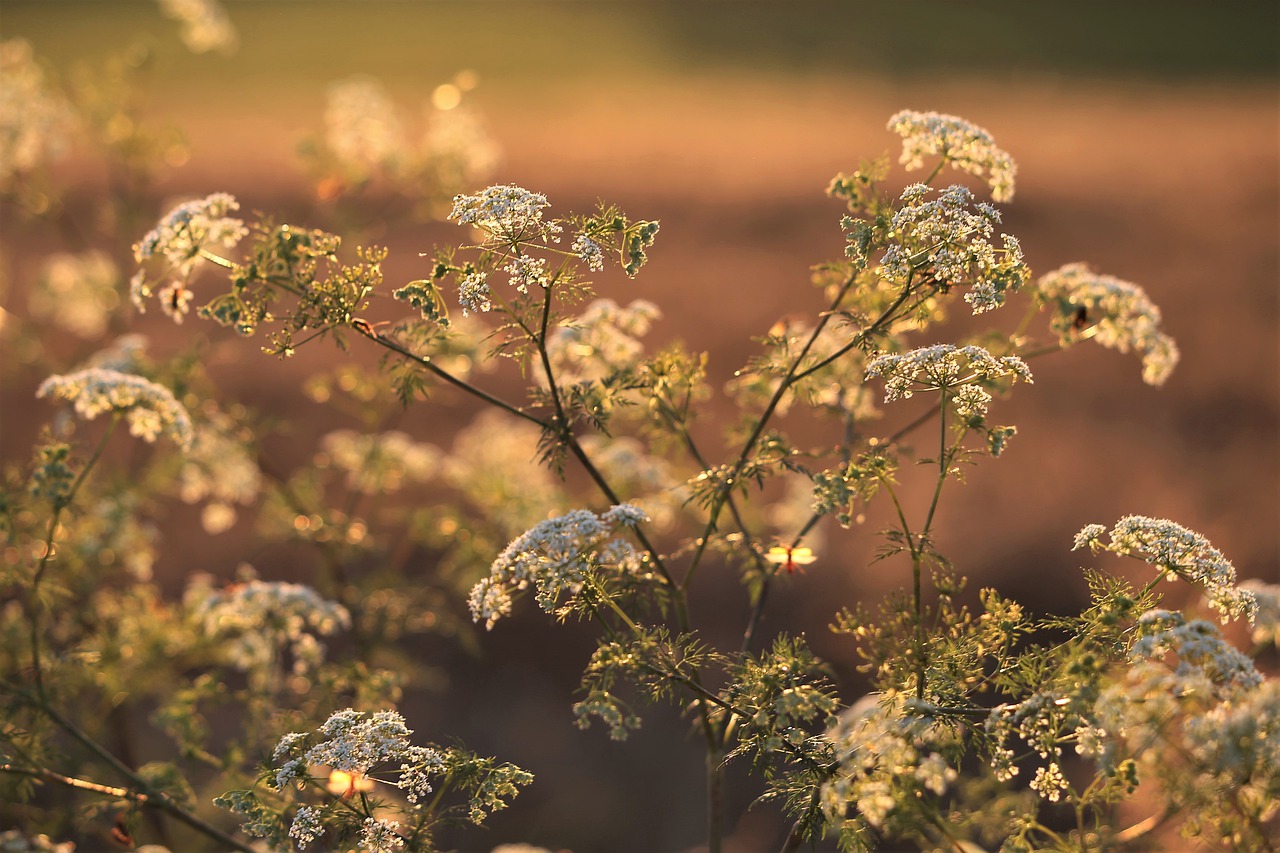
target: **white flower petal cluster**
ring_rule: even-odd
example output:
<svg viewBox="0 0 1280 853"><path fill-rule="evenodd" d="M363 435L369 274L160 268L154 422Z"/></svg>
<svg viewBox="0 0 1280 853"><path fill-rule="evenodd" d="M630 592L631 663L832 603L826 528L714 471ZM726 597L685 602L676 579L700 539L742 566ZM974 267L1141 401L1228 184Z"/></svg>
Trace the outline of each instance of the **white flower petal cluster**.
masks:
<svg viewBox="0 0 1280 853"><path fill-rule="evenodd" d="M409 740L413 732L399 713L391 710L363 712L349 708L332 714L316 733L289 733L282 737L273 754L273 762L282 762L274 779L277 790L299 782L314 767L325 767L361 778L373 779L378 772L395 774L396 778L391 784L403 791L410 803L418 803L433 791L432 780L445 768L445 757L436 748L413 745ZM395 839L399 824L393 821L380 821L380 826L372 827L365 821L368 838L384 846L369 846L370 850L397 850Z"/></svg>
<svg viewBox="0 0 1280 853"><path fill-rule="evenodd" d="M1142 288L1135 284L1111 276L1094 273L1084 263L1072 263L1045 274L1033 285L1037 300L1052 309L1051 328L1058 333L1064 345L1079 340L1085 335L1093 336L1100 345L1125 353L1132 350L1142 355L1144 381L1151 385L1161 385L1168 379L1179 360L1180 354L1174 339L1161 330L1161 313Z"/></svg>
<svg viewBox="0 0 1280 853"><path fill-rule="evenodd" d="M995 201L1004 202L1013 199L1016 164L1008 153L996 146L989 132L957 116L930 112L902 110L889 119L888 128L903 137L903 150L900 161L908 170L922 168L925 157L943 157L946 162L967 173L986 178Z"/></svg>
<svg viewBox="0 0 1280 853"><path fill-rule="evenodd" d="M509 285L521 293L528 293L532 289L543 289L548 286L549 280L546 270L546 259L527 255L518 255L512 257L508 263L503 266L503 271L509 275Z"/></svg>
<svg viewBox="0 0 1280 853"><path fill-rule="evenodd" d="M866 366L867 377L884 377L886 386L885 403L910 398L918 390L946 390L960 414L967 417L986 415L990 394L975 383L992 381L1006 376L1033 382L1029 367L1017 356L994 357L983 347L973 346L957 347L950 344L940 344L916 349L903 354L889 354L878 356Z"/></svg>
<svg viewBox="0 0 1280 853"><path fill-rule="evenodd" d="M933 278L941 289L965 285L969 288L964 297L976 315L1004 305L1007 293L1021 288L1030 278L1030 269L1025 263L1019 242L1011 235L1001 234L1002 247L998 249L989 241L1001 219L999 210L986 203L975 203L972 193L966 187L954 185L938 191L936 197L930 197L934 191L922 183L906 187L901 196L902 205L891 218L891 240L878 269L883 278L902 282L923 276Z"/></svg>
<svg viewBox="0 0 1280 853"><path fill-rule="evenodd" d="M1280 804L1280 683L1257 672L1250 659L1223 640L1215 626L1203 620L1188 620L1180 613L1152 610L1139 621L1140 640L1133 647L1130 667L1121 679L1101 692L1095 707L1099 725L1105 728L1117 754L1133 760L1135 776L1150 777L1161 787L1168 806L1188 814L1188 828L1204 836L1227 837L1245 821L1260 827L1275 816ZM1253 849L1255 845L1241 841L1240 849Z"/></svg>
<svg viewBox="0 0 1280 853"><path fill-rule="evenodd" d="M362 824L359 843L362 853L392 853L405 847L405 839L398 834L399 822L367 817Z"/></svg>
<svg viewBox="0 0 1280 853"><path fill-rule="evenodd" d="M621 528L631 528L648 519L641 509L628 504L621 504L600 515L584 510L576 510L541 522L511 542L495 560L488 576L474 586L468 598L474 621L483 621L490 630L499 618L510 614L515 592L534 586L536 600L545 612L559 612L561 598L575 599L591 575L597 573L634 574L641 569L641 557L627 540L610 538Z"/></svg>
<svg viewBox="0 0 1280 853"><path fill-rule="evenodd" d="M117 285L121 276L114 262L104 253L95 250L80 254L61 253L50 256L43 265L29 299L32 316L85 339L97 338L106 331L111 313L118 303Z"/></svg>
<svg viewBox="0 0 1280 853"><path fill-rule="evenodd" d="M365 434L343 429L331 432L320 440L326 462L347 473L345 480L347 488L369 495L394 493L403 487L406 482L420 483L429 481L439 472L442 463L439 448L418 442L402 431L391 431L375 434Z"/></svg>
<svg viewBox="0 0 1280 853"><path fill-rule="evenodd" d="M261 488L262 474L256 460L232 419L210 403L206 407L195 427L191 447L178 472L178 495L183 502L193 504L208 501L203 517L205 531L212 534L224 532L236 521L235 505L249 505L255 501Z"/></svg>
<svg viewBox="0 0 1280 853"><path fill-rule="evenodd" d="M602 247L587 234L583 233L576 236L570 248L572 254L588 265L588 269L592 271L601 271L604 266L604 255Z"/></svg>
<svg viewBox="0 0 1280 853"><path fill-rule="evenodd" d="M204 53L217 50L226 53L234 52L238 42L238 35L225 10L217 0L158 0L165 15L181 24L180 37L186 47L194 53Z"/></svg>
<svg viewBox="0 0 1280 853"><path fill-rule="evenodd" d="M186 451L192 442L192 427L189 414L167 388L136 375L99 368L88 368L70 374L49 376L39 387L36 394L38 398L50 397L71 402L78 415L88 421L106 412L122 412L132 434L152 444L159 435L165 435Z"/></svg>
<svg viewBox="0 0 1280 853"><path fill-rule="evenodd" d="M645 349L639 338L648 333L652 323L662 315L657 306L646 300L638 299L623 307L611 299L601 298L591 302L579 316L561 326L547 340L547 351L559 382L566 384L601 378L634 364Z"/></svg>
<svg viewBox="0 0 1280 853"><path fill-rule="evenodd" d="M305 848L323 834L324 829L320 819L322 814L318 808L311 806L301 806L296 813L289 829L289 835L298 844L299 848Z"/></svg>
<svg viewBox="0 0 1280 853"><path fill-rule="evenodd" d="M133 248L135 260L141 264L149 263L160 270L155 278L149 275L146 268L139 269L130 282L131 300L140 312L145 312L147 300L154 295L159 297L163 313L180 323L187 312L192 295L188 285L194 272L206 260L201 253L211 247L233 248L248 232L242 220L227 215L240 207L234 197L226 193L214 193L202 199L183 203L174 208Z"/></svg>
<svg viewBox="0 0 1280 853"><path fill-rule="evenodd" d="M395 176L401 171L407 158L405 133L395 104L386 88L376 78L358 75L334 83L329 86L324 117L325 131L324 141L328 152L335 160L347 180L360 183L380 172Z"/></svg>
<svg viewBox="0 0 1280 853"><path fill-rule="evenodd" d="M1262 680L1251 659L1222 638L1220 631L1210 622L1200 619L1188 621L1182 613L1162 610L1152 610L1142 615L1139 621L1140 636L1130 649L1130 660L1136 662L1147 660L1159 662L1172 653L1179 661L1173 672L1174 679L1197 677L1202 674L1216 685L1222 685L1231 690L1252 688L1261 684Z"/></svg>
<svg viewBox="0 0 1280 853"><path fill-rule="evenodd" d="M292 670L300 675L323 663L325 648L316 637L332 635L351 624L350 614L342 605L325 599L310 587L301 584L252 580L215 591L202 583L193 583L187 594L188 606L208 637L224 641L225 654L232 665L243 671L271 676L277 668L282 650L288 648L293 660Z"/></svg>
<svg viewBox="0 0 1280 853"><path fill-rule="evenodd" d="M9 187L17 177L35 171L66 151L76 124L76 117L69 103L46 85L44 72L36 61L30 44L24 39L0 40L0 190Z"/></svg>
<svg viewBox="0 0 1280 853"><path fill-rule="evenodd" d="M1061 766L1064 744L1075 741L1078 753L1099 756L1107 750L1106 731L1095 726L1090 709L1078 698L1047 692L1034 694L1018 704L1006 704L994 707L985 722L985 731L991 743L993 767L997 780L1007 781L1018 775L1020 769L1014 762L1015 752L1009 743L1015 736L1026 743L1043 763L1038 766L1029 787L1050 802L1058 802L1069 786Z"/></svg>
<svg viewBox="0 0 1280 853"><path fill-rule="evenodd" d="M838 767L833 778L823 784L820 794L822 809L832 823L840 823L852 804L860 817L873 827L881 828L897 809L929 792L941 796L957 777L957 772L930 744L937 734L932 718L911 712L901 698L885 702L883 698L872 694L843 713L836 727L826 734L834 746Z"/></svg>
<svg viewBox="0 0 1280 853"><path fill-rule="evenodd" d="M500 240L509 243L520 243L548 233L548 223L543 222L543 211L550 207L546 196L514 185L493 185L474 195L459 195L455 197L453 207L448 217L463 225L474 225Z"/></svg>
<svg viewBox="0 0 1280 853"><path fill-rule="evenodd" d="M1076 536L1073 550L1088 547L1093 551L1105 550L1118 555L1136 557L1154 566L1170 579L1179 578L1203 585L1209 605L1220 612L1224 620L1244 617L1253 623L1258 606L1253 592L1236 585L1236 569L1205 537L1170 520L1133 515L1120 519L1110 532L1110 543L1105 545L1101 540L1106 527L1096 524L1087 525Z"/></svg>

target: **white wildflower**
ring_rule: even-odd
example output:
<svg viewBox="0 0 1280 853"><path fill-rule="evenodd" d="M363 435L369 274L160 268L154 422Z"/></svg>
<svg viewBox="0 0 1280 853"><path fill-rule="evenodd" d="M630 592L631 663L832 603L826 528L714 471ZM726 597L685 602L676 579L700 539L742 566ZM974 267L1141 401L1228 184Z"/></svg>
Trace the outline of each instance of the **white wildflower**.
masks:
<svg viewBox="0 0 1280 853"><path fill-rule="evenodd" d="M1240 588L1252 595L1256 605L1252 636L1253 642L1260 644L1270 644L1280 647L1280 584L1268 584L1256 579L1250 579L1240 584Z"/></svg>
<svg viewBox="0 0 1280 853"><path fill-rule="evenodd" d="M207 403L195 427L191 447L178 472L178 496L189 505L207 501L202 520L207 533L216 534L227 529L237 520L235 505L252 505L260 492L262 475L256 459L250 449L247 436L243 435L232 420L212 403Z"/></svg>
<svg viewBox="0 0 1280 853"><path fill-rule="evenodd" d="M1102 532L1099 525L1089 525L1076 535L1077 547L1088 544L1093 550L1103 549L1118 555L1131 556L1149 563L1170 579L1177 577L1204 587L1208 603L1222 614L1224 620L1244 617L1252 622L1258 605L1252 593L1236 585L1236 569L1205 537L1170 520L1133 515L1120 519L1110 532L1110 543L1104 546L1100 540Z"/></svg>
<svg viewBox="0 0 1280 853"><path fill-rule="evenodd" d="M1161 330L1161 313L1140 286L1111 276L1093 273L1084 263L1074 263L1045 274L1033 285L1037 300L1052 309L1051 328L1058 333L1064 346L1090 336L1101 345L1125 353L1133 350L1143 357L1143 380L1149 385L1161 385L1168 379L1179 360L1179 352L1174 339Z"/></svg>
<svg viewBox="0 0 1280 853"><path fill-rule="evenodd" d="M294 839L300 848L305 848L323 834L324 829L321 820L321 813L318 808L310 806L301 806L296 813L289 829L289 836Z"/></svg>
<svg viewBox="0 0 1280 853"><path fill-rule="evenodd" d="M591 302L580 316L564 324L550 336L547 342L547 351L558 380L565 384L600 378L633 365L643 352L645 346L638 340L648 332L653 321L661 316L659 309L650 301L638 299L623 307L607 297Z"/></svg>
<svg viewBox="0 0 1280 853"><path fill-rule="evenodd" d="M191 445L192 429L189 414L168 389L139 376L98 368L89 368L69 374L50 376L39 387L35 396L62 399L72 403L78 415L88 421L108 411L122 412L129 425L130 433L150 443L163 434L185 450Z"/></svg>
<svg viewBox="0 0 1280 853"><path fill-rule="evenodd" d="M281 652L287 648L293 659L292 671L302 674L313 669L323 661L324 648L315 637L332 635L351 626L351 616L344 606L325 599L310 587L299 584L253 580L215 591L194 583L187 596L195 618L208 637L222 640L226 656L233 666L266 680L273 679Z"/></svg>
<svg viewBox="0 0 1280 853"><path fill-rule="evenodd" d="M957 347L950 344L941 344L916 349L904 354L889 354L878 356L866 366L867 377L885 377L885 402L911 398L918 389L946 391L959 412L966 417L985 416L990 395L979 387L980 393L965 391L966 387L1007 377L1032 382L1030 370L1024 361L1016 356L995 357L982 347L974 346Z"/></svg>
<svg viewBox="0 0 1280 853"><path fill-rule="evenodd" d="M1008 153L996 146L989 132L957 116L937 113L902 110L890 118L888 127L903 137L903 150L900 160L909 170L923 167L925 157L941 156L946 162L963 171L986 179L991 189L994 200L1002 202L1013 199L1016 164Z"/></svg>
<svg viewBox="0 0 1280 853"><path fill-rule="evenodd" d="M587 510L577 510L543 521L510 543L492 564L489 575L474 586L468 599L474 621L483 621L490 630L499 618L510 614L515 592L534 586L537 603L547 612L563 612L581 591L591 574L601 572L627 573L638 568L639 562L634 556L634 548L624 540L609 540L619 527L632 527L647 519L639 508L622 504L599 516ZM562 597L570 602L560 607Z"/></svg>
<svg viewBox="0 0 1280 853"><path fill-rule="evenodd" d="M509 284L519 292L526 293L531 289L545 289L549 283L546 271L546 258L536 258L530 255L519 255L511 258L509 262L503 266L503 271L509 275Z"/></svg>
<svg viewBox="0 0 1280 853"><path fill-rule="evenodd" d="M933 191L921 183L906 187L901 196L902 205L891 219L892 236L878 270L883 277L900 282L928 277L944 292L952 287L965 286L969 288L964 298L975 315L1004 305L1006 293L1019 290L1030 279L1030 270L1024 261L1020 244L1010 235L1001 235L1002 245L998 250L990 241L1000 217L999 211L988 203L974 203L972 192L962 186L950 186L929 197Z"/></svg>
<svg viewBox="0 0 1280 853"><path fill-rule="evenodd" d="M145 311L147 300L159 291L165 313L179 323L193 297L187 286L196 269L207 260L203 254L212 247L234 248L248 232L242 220L227 215L240 207L238 202L227 193L214 193L202 199L181 204L174 208L133 248L135 259L140 263L148 263L159 270L154 278L145 269L140 269L130 281L131 300L141 313Z"/></svg>
<svg viewBox="0 0 1280 853"><path fill-rule="evenodd" d="M546 196L512 185L494 185L474 195L457 195L448 218L456 220L460 224L472 224L500 240L509 243L525 242L546 232L547 224L543 222L543 211L550 206Z"/></svg>
<svg viewBox="0 0 1280 853"><path fill-rule="evenodd" d="M361 850L370 853L390 853L404 848L406 841L398 834L399 822L367 817L361 826L360 843Z"/></svg>
<svg viewBox="0 0 1280 853"><path fill-rule="evenodd" d="M1247 689L1258 686L1263 681L1251 659L1222 638L1218 628L1208 621L1199 619L1187 621L1181 613L1154 609L1144 614L1139 621L1140 637L1130 649L1130 659L1135 662L1145 660L1160 661L1170 654L1177 656L1178 663L1174 671L1175 679L1202 675L1225 690Z"/></svg>
<svg viewBox="0 0 1280 853"><path fill-rule="evenodd" d="M570 248L571 253L587 264L590 271L601 271L604 266L604 255L601 246L584 233L576 236Z"/></svg>
<svg viewBox="0 0 1280 853"><path fill-rule="evenodd" d="M880 829L902 805L914 801L926 791L942 795L959 774L931 746L949 736L936 727L932 719L912 712L900 698L881 703L884 698L871 695L849 708L826 736L832 742L838 763L835 775L821 787L820 802L829 820L839 822L853 804L865 822Z"/></svg>
<svg viewBox="0 0 1280 853"><path fill-rule="evenodd" d="M488 273L481 271L474 271L464 276L459 282L459 301L463 309L463 315L467 316L470 311L487 312L492 309L491 295L487 281Z"/></svg>

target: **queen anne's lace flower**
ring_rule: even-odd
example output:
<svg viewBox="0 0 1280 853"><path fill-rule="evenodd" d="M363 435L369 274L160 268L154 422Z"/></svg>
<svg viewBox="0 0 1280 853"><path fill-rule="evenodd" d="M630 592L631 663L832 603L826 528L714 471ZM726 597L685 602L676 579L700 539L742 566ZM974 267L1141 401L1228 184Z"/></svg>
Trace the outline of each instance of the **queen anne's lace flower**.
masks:
<svg viewBox="0 0 1280 853"><path fill-rule="evenodd" d="M910 398L918 389L946 390L960 413L965 416L986 415L990 395L983 389L965 391L975 383L990 381L1006 376L1032 383L1030 370L1024 361L1016 356L993 357L987 350L977 346L956 347L950 344L939 344L910 351L906 353L881 355L867 364L866 375L884 377L886 381L885 403Z"/></svg>
<svg viewBox="0 0 1280 853"><path fill-rule="evenodd" d="M1253 596L1256 606L1252 638L1253 642L1260 644L1270 644L1280 647L1280 584L1268 584L1256 579L1250 579L1240 584L1241 588Z"/></svg>
<svg viewBox="0 0 1280 853"><path fill-rule="evenodd" d="M1009 235L1001 235L1002 248L996 249L990 241L995 225L1000 222L1000 211L986 203L974 203L972 193L963 186L951 186L941 190L935 198L929 197L932 190L920 183L906 187L901 196L902 205L891 218L891 240L878 270L883 277L903 282L930 276L941 290L964 285L970 287L964 297L975 315L1004 305L1006 294L1022 287L1031 278L1018 241Z"/></svg>
<svg viewBox="0 0 1280 853"><path fill-rule="evenodd" d="M202 253L212 246L232 248L248 233L243 221L227 215L240 207L234 197L225 193L214 193L203 199L184 203L171 210L134 248L135 260L160 267L158 277L153 278L144 267L130 281L131 299L140 312L145 311L147 300L154 295L160 296L162 310L178 323L187 311L192 295L187 285L198 266L206 260Z"/></svg>
<svg viewBox="0 0 1280 853"><path fill-rule="evenodd" d="M827 736L832 741L838 763L834 777L822 785L820 796L821 808L833 823L841 822L852 803L861 818L874 827L882 827L901 804L910 802L927 791L940 796L957 777L957 771L948 765L944 757L931 748L931 740L938 735L930 718L910 712L900 698L882 706L877 700L884 697L868 697L848 710Z"/></svg>
<svg viewBox="0 0 1280 853"><path fill-rule="evenodd" d="M398 822L369 817L365 819L361 827L360 846L362 853L390 853L404 848L406 842L398 833L399 826Z"/></svg>
<svg viewBox="0 0 1280 853"><path fill-rule="evenodd" d="M597 242L585 234L579 234L572 243L570 250L575 256L587 264L590 271L601 271L604 266L604 256L602 248Z"/></svg>
<svg viewBox="0 0 1280 853"><path fill-rule="evenodd" d="M1075 537L1075 549L1089 547L1092 551L1106 550L1118 555L1132 556L1151 564L1171 579L1179 577L1187 581L1203 585L1208 603L1226 619L1245 617L1252 622L1257 611L1257 604L1252 593L1236 585L1236 569L1205 537L1169 520L1133 515L1120 519L1110 532L1110 544L1105 544L1100 540L1106 528L1097 524L1086 525Z"/></svg>
<svg viewBox="0 0 1280 853"><path fill-rule="evenodd" d="M69 374L51 376L39 386L36 396L62 399L72 403L78 415L87 420L109 411L122 412L129 425L130 433L150 443L163 434L185 450L191 445L192 429L189 414L168 389L139 376L98 368L89 368Z"/></svg>
<svg viewBox="0 0 1280 853"><path fill-rule="evenodd" d="M507 242L523 242L546 233L548 224L543 222L543 211L550 206L547 197L513 185L494 185L474 195L460 195L455 197L453 208L448 218L456 220L460 224L474 225Z"/></svg>
<svg viewBox="0 0 1280 853"><path fill-rule="evenodd" d="M1034 285L1036 299L1052 309L1051 328L1058 333L1064 345L1076 342L1086 335L1092 336L1103 346L1125 353L1133 350L1141 354L1143 361L1143 379L1147 384L1161 385L1168 379L1179 360L1179 351L1173 338L1161 331L1161 313L1140 286L1111 276L1093 273L1084 263L1074 263L1045 274Z"/></svg>
<svg viewBox="0 0 1280 853"><path fill-rule="evenodd" d="M276 667L281 650L288 648L293 658L293 671L300 674L308 672L323 661L324 647L315 637L331 635L351 625L350 613L342 605L326 600L310 587L299 584L252 580L215 592L200 584L194 584L188 594L195 617L207 636L223 640L225 652L232 665L244 671L266 673Z"/></svg>
<svg viewBox="0 0 1280 853"><path fill-rule="evenodd" d="M468 598L474 621L483 621L490 630L500 617L511 614L514 592L534 586L536 599L545 612L558 612L561 598L575 599L593 572L632 573L640 568L640 559L628 541L610 538L619 528L635 526L646 519L642 510L624 503L599 516L587 510L576 510L540 523L510 543L492 564L489 575L474 586Z"/></svg>
<svg viewBox="0 0 1280 853"><path fill-rule="evenodd" d="M1130 657L1134 662L1144 660L1161 661L1169 654L1175 655L1179 661L1174 673L1177 677L1185 676L1193 672L1207 676L1213 683L1234 689L1255 687L1263 682L1251 659L1223 639L1217 627L1205 620L1199 619L1188 621L1181 613L1162 610L1154 610L1143 614L1139 621L1140 638L1131 646Z"/></svg>
<svg viewBox="0 0 1280 853"><path fill-rule="evenodd" d="M980 177L985 176L995 201L1004 202L1013 199L1016 164L1009 154L996 146L990 133L960 117L938 113L902 110L889 119L888 128L903 137L903 150L900 160L909 170L923 167L925 157L941 156L948 163L965 172Z"/></svg>

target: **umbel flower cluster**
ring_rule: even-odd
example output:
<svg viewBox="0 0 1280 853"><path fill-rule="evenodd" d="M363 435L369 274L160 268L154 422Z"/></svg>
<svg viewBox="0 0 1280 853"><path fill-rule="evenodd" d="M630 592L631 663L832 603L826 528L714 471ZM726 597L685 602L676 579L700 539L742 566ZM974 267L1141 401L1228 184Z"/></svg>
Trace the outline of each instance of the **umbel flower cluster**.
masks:
<svg viewBox="0 0 1280 853"><path fill-rule="evenodd" d="M88 421L108 412L120 412L128 423L131 434L151 443L162 434L184 449L192 442L192 426L189 414L168 389L140 376L102 368L89 368L68 374L51 376L39 386L36 396L40 398L49 397L71 402L77 414Z"/></svg>
<svg viewBox="0 0 1280 853"><path fill-rule="evenodd" d="M639 574L644 569L642 557L627 540L615 537L616 532L633 527L648 519L642 510L623 503L598 516L587 510L576 510L540 523L510 543L495 560L487 576L470 591L469 604L473 618L491 630L499 618L511 614L514 593L533 587L538 604L544 611L562 616L569 615L580 603L580 598L594 586Z"/></svg>
<svg viewBox="0 0 1280 853"><path fill-rule="evenodd" d="M220 642L227 658L236 669L269 675L280 668L283 652L287 650L292 658L292 672L301 676L323 663L325 649L318 637L332 635L351 626L351 615L342 605L324 599L312 588L299 584L251 580L220 590L211 590L195 584L187 593L194 617L208 636Z"/></svg>

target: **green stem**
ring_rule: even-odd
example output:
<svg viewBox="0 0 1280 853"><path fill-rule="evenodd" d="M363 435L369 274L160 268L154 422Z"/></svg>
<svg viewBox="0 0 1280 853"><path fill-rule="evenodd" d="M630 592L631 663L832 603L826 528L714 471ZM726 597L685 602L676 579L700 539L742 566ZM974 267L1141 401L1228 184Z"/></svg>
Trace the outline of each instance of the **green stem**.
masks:
<svg viewBox="0 0 1280 853"><path fill-rule="evenodd" d="M37 694L42 702L46 699L40 648L40 619L42 608L39 599L39 587L55 552L54 539L64 510L72 503L89 474L99 460L120 419L120 412L115 412L97 447L66 494L55 502L54 509L43 544L43 551L32 578L27 604L30 629L29 635L32 654L33 679Z"/></svg>
<svg viewBox="0 0 1280 853"><path fill-rule="evenodd" d="M152 791L148 783L104 747L53 708L42 697L27 699L53 722L133 785L132 793L126 794L126 798L145 806L162 811L191 828L227 847L243 853L255 853L255 848L238 840L185 809L164 792Z"/></svg>

